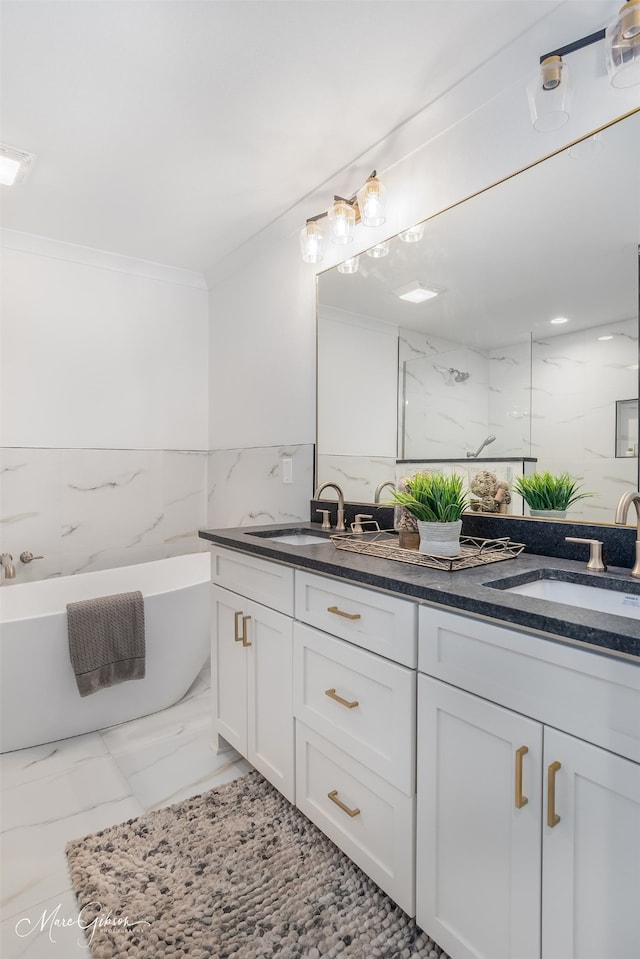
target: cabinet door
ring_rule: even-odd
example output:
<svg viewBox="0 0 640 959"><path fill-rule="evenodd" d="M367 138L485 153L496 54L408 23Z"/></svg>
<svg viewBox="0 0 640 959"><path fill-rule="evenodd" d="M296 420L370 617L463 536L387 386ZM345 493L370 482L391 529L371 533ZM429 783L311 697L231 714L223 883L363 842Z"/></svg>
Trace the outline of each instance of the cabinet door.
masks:
<svg viewBox="0 0 640 959"><path fill-rule="evenodd" d="M418 676L417 827L416 916L418 924L456 959L540 959L540 845L542 725L426 676Z"/></svg>
<svg viewBox="0 0 640 959"><path fill-rule="evenodd" d="M294 728L292 687L293 623L289 617L255 603L247 601L247 631L250 648L246 649L248 673L247 679L248 730L247 759L292 802L294 801Z"/></svg>
<svg viewBox="0 0 640 959"><path fill-rule="evenodd" d="M246 613L246 600L240 596L214 585L211 589L212 686L215 730L221 736L242 755L247 757L247 650L241 639L246 622L243 617Z"/></svg>
<svg viewBox="0 0 640 959"><path fill-rule="evenodd" d="M640 954L640 765L552 729L545 728L544 738L545 786L545 816L543 828L543 916L542 959L636 959ZM554 795L549 803L549 775L553 779Z"/></svg>

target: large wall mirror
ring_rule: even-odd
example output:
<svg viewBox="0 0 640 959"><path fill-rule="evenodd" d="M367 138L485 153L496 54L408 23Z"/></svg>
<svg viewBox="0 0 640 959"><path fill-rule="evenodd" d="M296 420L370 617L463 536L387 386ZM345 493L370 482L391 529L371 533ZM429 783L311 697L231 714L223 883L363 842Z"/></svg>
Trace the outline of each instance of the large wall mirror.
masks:
<svg viewBox="0 0 640 959"><path fill-rule="evenodd" d="M638 379L640 192L640 112L636 112L577 144L422 223L415 234L392 237L385 256L362 254L354 274L331 269L318 277L318 365L317 482L336 481L353 502L375 502L375 488L421 468L456 469L470 478L480 469L492 470L503 480L531 471L569 472L593 497L574 504L569 520L611 523L620 493L638 484ZM417 302L400 296L418 288L438 294ZM527 512L515 496L509 511Z"/></svg>

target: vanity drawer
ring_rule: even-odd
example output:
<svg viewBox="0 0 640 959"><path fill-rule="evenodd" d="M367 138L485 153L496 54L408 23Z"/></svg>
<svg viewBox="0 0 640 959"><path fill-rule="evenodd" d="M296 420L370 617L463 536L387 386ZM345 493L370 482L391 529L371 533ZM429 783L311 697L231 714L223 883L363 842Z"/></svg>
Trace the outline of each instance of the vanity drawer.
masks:
<svg viewBox="0 0 640 959"><path fill-rule="evenodd" d="M290 616L293 616L294 576L292 568L235 551L213 546L209 548L211 553L211 582Z"/></svg>
<svg viewBox="0 0 640 959"><path fill-rule="evenodd" d="M314 629L295 622L294 629L294 712L298 719L407 794L414 793L415 768L416 672Z"/></svg>
<svg viewBox="0 0 640 959"><path fill-rule="evenodd" d="M312 821L397 903L411 916L415 915L414 867L415 863L415 800L399 791L303 724L296 722L296 795L298 808Z"/></svg>
<svg viewBox="0 0 640 959"><path fill-rule="evenodd" d="M417 661L417 607L414 603L381 593L296 570L295 585L295 615L297 619L403 665L415 668Z"/></svg>
<svg viewBox="0 0 640 959"><path fill-rule="evenodd" d="M419 670L453 685L596 744L640 763L640 665L516 630L422 605L419 611Z"/></svg>

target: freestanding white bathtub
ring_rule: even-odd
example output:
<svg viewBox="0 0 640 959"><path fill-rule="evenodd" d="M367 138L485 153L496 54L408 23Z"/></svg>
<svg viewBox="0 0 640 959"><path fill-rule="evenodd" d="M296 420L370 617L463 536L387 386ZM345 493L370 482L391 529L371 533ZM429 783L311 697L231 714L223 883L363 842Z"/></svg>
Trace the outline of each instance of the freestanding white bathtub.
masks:
<svg viewBox="0 0 640 959"><path fill-rule="evenodd" d="M62 739L116 724L166 708L184 695L204 665L209 652L209 553L197 553L141 564L22 584L14 583L0 587L0 752L8 751ZM144 596L146 641L146 678L125 682L80 698L69 656L66 603L133 590L140 590Z"/></svg>

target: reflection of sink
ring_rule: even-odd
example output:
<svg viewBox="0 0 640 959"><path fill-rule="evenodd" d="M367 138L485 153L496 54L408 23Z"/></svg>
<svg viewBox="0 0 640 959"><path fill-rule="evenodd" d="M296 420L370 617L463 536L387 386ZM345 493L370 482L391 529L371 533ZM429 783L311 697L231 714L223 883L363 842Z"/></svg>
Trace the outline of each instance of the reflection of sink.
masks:
<svg viewBox="0 0 640 959"><path fill-rule="evenodd" d="M546 576L542 572L542 578L537 578L529 582L521 582L515 585L502 585L498 582L487 584L502 589L506 592L535 597L543 600L640 620L640 594L636 591L635 584L609 580L613 587L607 588L575 581Z"/></svg>
<svg viewBox="0 0 640 959"><path fill-rule="evenodd" d="M325 537L321 535L316 535L303 531L293 529L291 530L278 530L248 531L248 535L255 536L268 539L272 542L281 543L290 545L303 546L325 544L330 541Z"/></svg>

